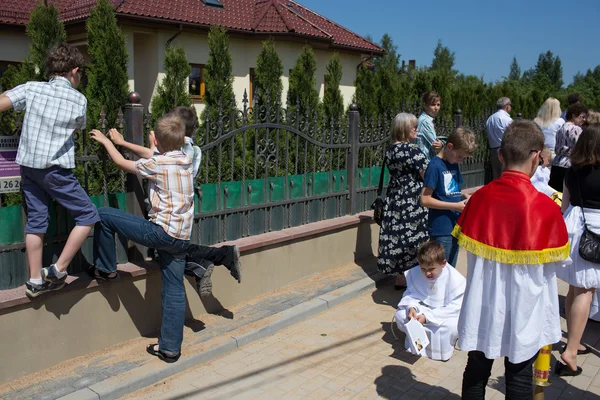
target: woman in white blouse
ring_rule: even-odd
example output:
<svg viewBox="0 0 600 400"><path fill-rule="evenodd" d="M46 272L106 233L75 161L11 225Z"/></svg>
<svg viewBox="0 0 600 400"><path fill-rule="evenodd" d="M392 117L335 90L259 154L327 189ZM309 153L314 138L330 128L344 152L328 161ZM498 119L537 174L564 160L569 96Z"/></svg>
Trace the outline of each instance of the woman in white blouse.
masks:
<svg viewBox="0 0 600 400"><path fill-rule="evenodd" d="M537 116L534 121L543 131L545 139L545 145L551 152L551 161L555 155L554 151L556 142L556 135L558 130L565 124L565 120L561 116L560 102L556 98L550 97L543 104L539 110Z"/></svg>

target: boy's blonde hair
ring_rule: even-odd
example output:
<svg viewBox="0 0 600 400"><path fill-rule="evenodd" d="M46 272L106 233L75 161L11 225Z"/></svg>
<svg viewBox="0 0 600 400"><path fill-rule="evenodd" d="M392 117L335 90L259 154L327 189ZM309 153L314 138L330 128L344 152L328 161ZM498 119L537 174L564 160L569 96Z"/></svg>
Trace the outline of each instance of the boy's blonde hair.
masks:
<svg viewBox="0 0 600 400"><path fill-rule="evenodd" d="M406 113L397 114L392 123L391 131L391 135L393 139L399 142L411 142L410 133L412 128L417 125L417 119L414 114Z"/></svg>
<svg viewBox="0 0 600 400"><path fill-rule="evenodd" d="M160 145L163 152L179 150L183 147L185 139L185 125L181 118L172 114L168 114L158 120L155 129L155 136L157 141Z"/></svg>
<svg viewBox="0 0 600 400"><path fill-rule="evenodd" d="M475 134L469 129L464 128L460 127L455 129L453 133L447 138L447 143L453 143L453 150L463 150L469 154L474 153L477 148L477 142Z"/></svg>
<svg viewBox="0 0 600 400"><path fill-rule="evenodd" d="M589 125L590 124L600 123L600 112L592 110L591 109L588 113L586 121Z"/></svg>
<svg viewBox="0 0 600 400"><path fill-rule="evenodd" d="M543 150L542 148L541 156L546 157L551 157L552 155L551 151L548 147L544 146Z"/></svg>
<svg viewBox="0 0 600 400"><path fill-rule="evenodd" d="M435 265L440 265L446 260L444 248L437 242L433 241L427 241L420 246L418 250L417 258L420 265L430 266Z"/></svg>

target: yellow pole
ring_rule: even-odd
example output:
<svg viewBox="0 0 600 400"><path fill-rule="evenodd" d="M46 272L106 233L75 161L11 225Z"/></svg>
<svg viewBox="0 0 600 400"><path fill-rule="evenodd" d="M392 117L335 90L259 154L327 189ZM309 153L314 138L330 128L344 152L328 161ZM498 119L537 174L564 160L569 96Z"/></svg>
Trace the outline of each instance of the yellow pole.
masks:
<svg viewBox="0 0 600 400"><path fill-rule="evenodd" d="M552 345L547 345L541 348L534 364L534 372L533 381L536 386L534 394L534 400L544 400L544 386L550 386L549 377L550 369L551 353Z"/></svg>

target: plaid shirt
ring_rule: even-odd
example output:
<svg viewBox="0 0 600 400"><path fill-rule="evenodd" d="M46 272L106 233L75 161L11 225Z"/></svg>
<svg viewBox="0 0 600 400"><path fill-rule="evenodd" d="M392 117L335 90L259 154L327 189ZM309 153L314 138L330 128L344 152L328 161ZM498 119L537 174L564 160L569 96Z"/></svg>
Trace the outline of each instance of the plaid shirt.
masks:
<svg viewBox="0 0 600 400"><path fill-rule="evenodd" d="M151 207L148 216L150 221L162 227L166 233L175 238L182 240L191 240L194 211L193 172L192 160L180 150L165 153L161 155L156 155L148 159L141 159L135 162L135 170L136 174L149 181L148 194Z"/></svg>
<svg viewBox="0 0 600 400"><path fill-rule="evenodd" d="M16 112L26 110L22 128L16 163L23 166L39 169L44 169L54 166L70 169L75 168L75 159L73 134L76 129L84 129L86 125L86 113L87 101L84 95L74 89L65 77L56 77L47 82L28 82L12 89L6 94L11 101Z"/></svg>

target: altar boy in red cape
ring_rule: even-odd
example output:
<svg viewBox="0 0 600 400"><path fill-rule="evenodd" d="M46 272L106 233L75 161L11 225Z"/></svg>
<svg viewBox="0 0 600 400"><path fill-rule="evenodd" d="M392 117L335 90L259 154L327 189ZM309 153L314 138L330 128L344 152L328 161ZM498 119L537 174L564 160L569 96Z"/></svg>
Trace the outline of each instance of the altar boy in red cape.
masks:
<svg viewBox="0 0 600 400"><path fill-rule="evenodd" d="M505 168L500 178L478 190L469 200L453 232L461 247L467 251L468 274L467 283L458 324L459 349L469 352L462 387L462 399L484 399L486 385L491 373L494 358L505 357L506 399L532 399L532 365L541 347L561 341L561 333L557 282L555 270L570 262L567 232L560 210L549 197L535 189L530 180L537 167L544 144L544 135L535 123L528 121L516 121L506 131L501 145L500 158Z"/></svg>

